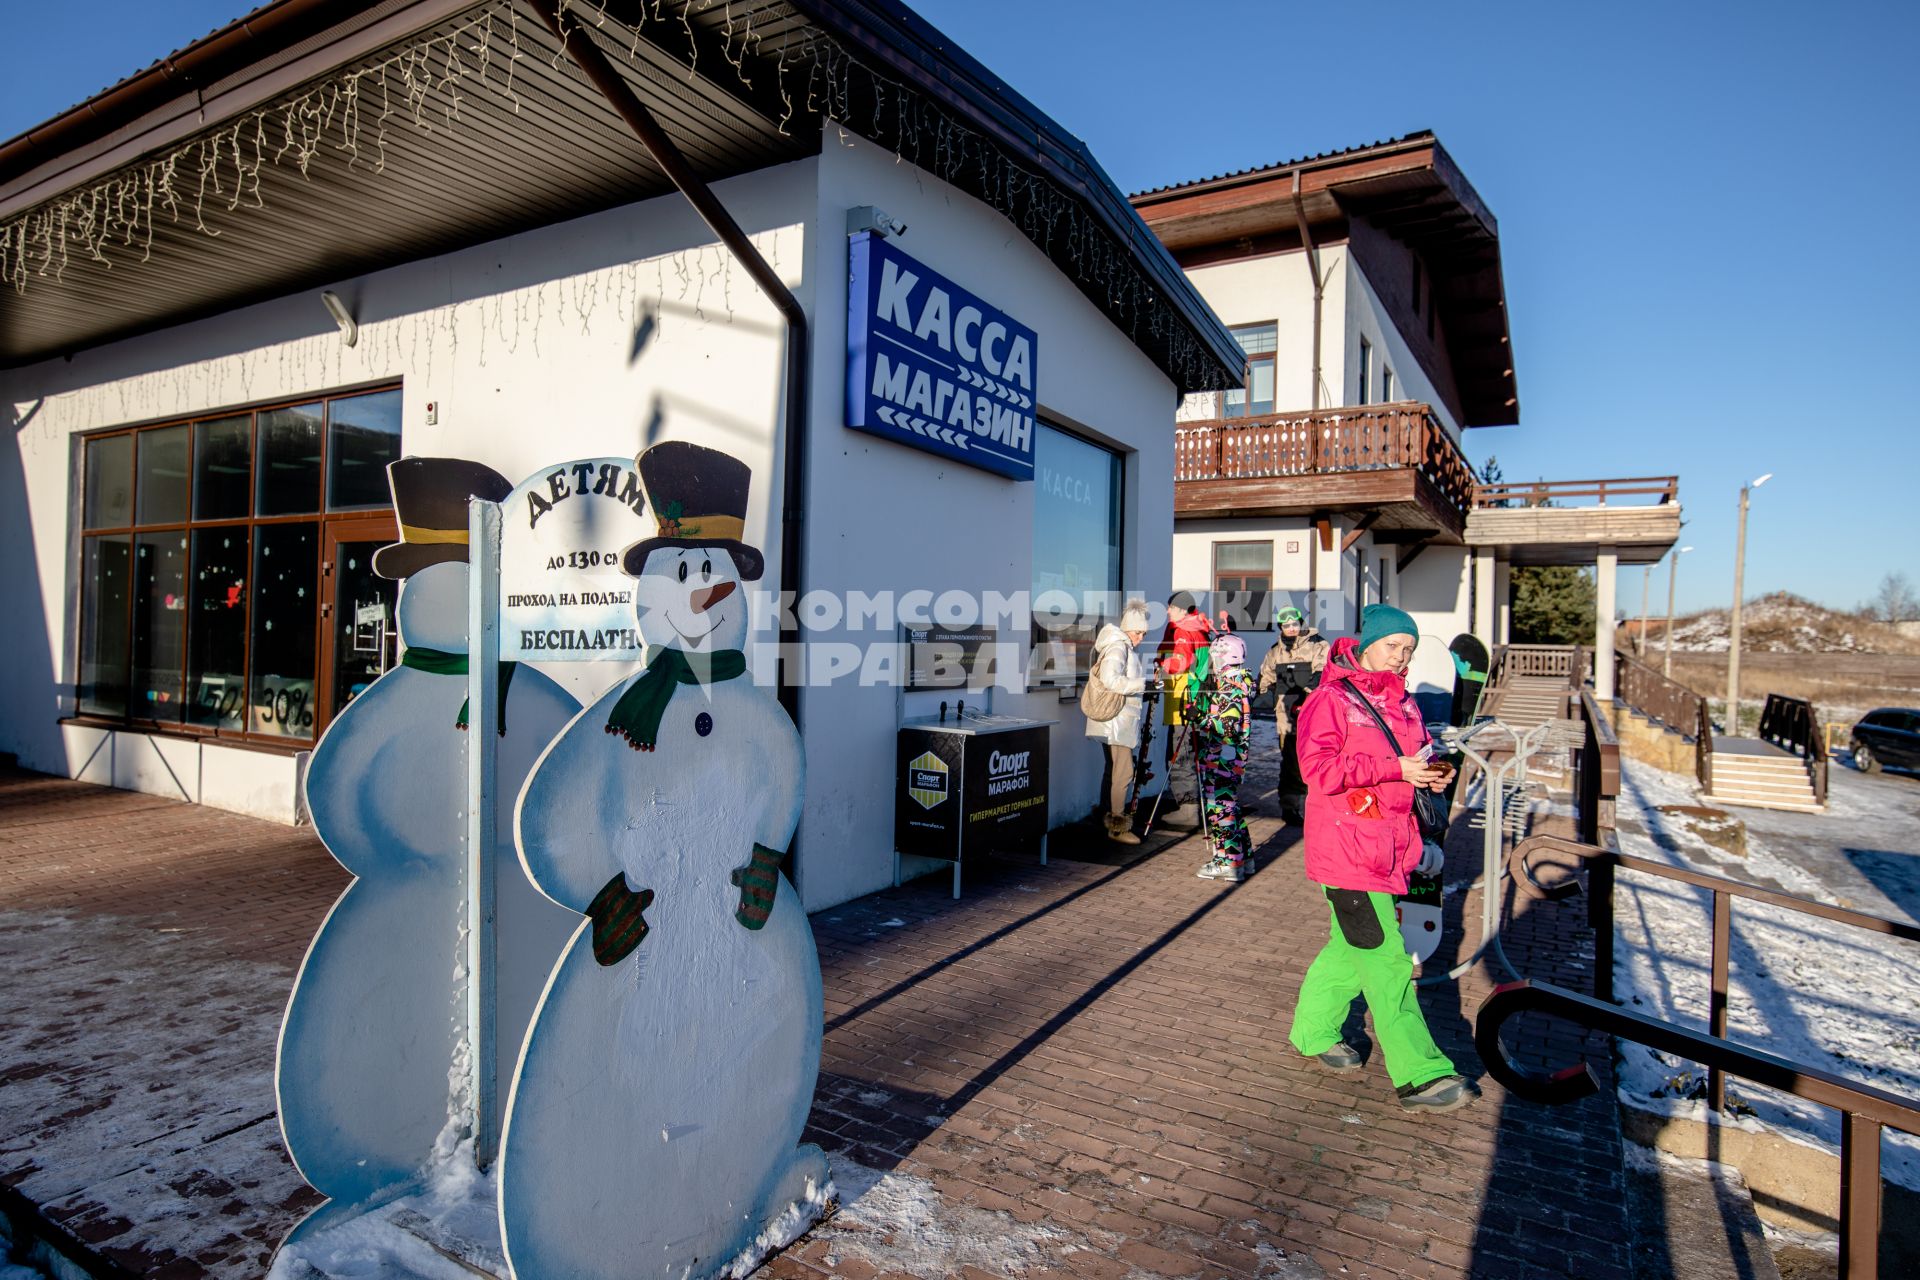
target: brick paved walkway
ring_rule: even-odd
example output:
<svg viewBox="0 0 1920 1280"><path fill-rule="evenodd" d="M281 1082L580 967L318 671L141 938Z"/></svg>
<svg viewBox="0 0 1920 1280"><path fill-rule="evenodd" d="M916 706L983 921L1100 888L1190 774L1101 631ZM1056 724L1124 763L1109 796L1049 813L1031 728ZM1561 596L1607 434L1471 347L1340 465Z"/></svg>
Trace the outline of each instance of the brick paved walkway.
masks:
<svg viewBox="0 0 1920 1280"><path fill-rule="evenodd" d="M970 1275L1191 1276L1626 1276L1626 1233L1618 1128L1608 1091L1575 1107L1547 1111L1508 1097L1488 1078L1476 1105L1448 1116L1412 1120L1396 1107L1382 1067L1336 1078L1302 1062L1283 1038L1301 973L1325 937L1325 909L1300 876L1297 830L1278 827L1266 770L1250 786L1263 871L1238 887L1196 880L1197 840L1126 867L992 860L969 870L965 898L953 903L940 875L815 915L826 990L826 1045L811 1138L846 1160L843 1191L883 1174L919 1192L972 1238L851 1211L766 1266L768 1276ZM285 1161L270 1114L273 1034L306 939L346 880L309 833L126 793L16 774L0 776L0 912L9 922L0 962L33 972L40 999L8 1001L0 1035L0 1179L130 1269L168 1277L258 1275L275 1239L312 1201ZM1582 988L1589 947L1580 906L1520 900L1506 949L1524 972ZM101 975L78 982L75 937L111 942L124 971L164 1009L182 988L200 1015L117 1022L85 1017ZM1491 982L1482 970L1422 994L1435 1035L1469 1077L1482 1077L1467 1021ZM1605 1048L1561 1030L1521 1027L1532 1056L1564 1064L1584 1052L1608 1080ZM1449 875L1471 879L1479 834L1460 829ZM159 1087L187 1094L178 1107L127 1107L128 1096ZM43 1089L51 1078L75 1104L48 1112ZM1457 893L1449 917L1476 916L1477 893ZM89 1125L117 1113L154 1133ZM209 993L187 979L200 969L224 974ZM112 1175L89 1184L74 1168Z"/></svg>

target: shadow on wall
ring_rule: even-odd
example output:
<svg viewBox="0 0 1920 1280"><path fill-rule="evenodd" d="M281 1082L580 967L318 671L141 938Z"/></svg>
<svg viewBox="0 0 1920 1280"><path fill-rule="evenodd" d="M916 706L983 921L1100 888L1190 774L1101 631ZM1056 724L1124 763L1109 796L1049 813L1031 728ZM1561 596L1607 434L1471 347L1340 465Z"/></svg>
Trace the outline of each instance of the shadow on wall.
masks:
<svg viewBox="0 0 1920 1280"><path fill-rule="evenodd" d="M61 710L51 635L58 629L46 615L20 439L43 405L44 399L20 404L0 402L5 418L7 446L0 455L0 601L0 653L6 654L0 688L0 752L14 752L29 767L65 773L58 719Z"/></svg>

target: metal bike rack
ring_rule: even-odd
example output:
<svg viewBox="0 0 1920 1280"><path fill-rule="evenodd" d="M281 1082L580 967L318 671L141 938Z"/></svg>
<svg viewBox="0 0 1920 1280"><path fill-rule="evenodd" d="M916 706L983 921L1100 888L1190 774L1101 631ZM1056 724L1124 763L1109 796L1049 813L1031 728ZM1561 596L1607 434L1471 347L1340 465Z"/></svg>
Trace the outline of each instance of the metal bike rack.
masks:
<svg viewBox="0 0 1920 1280"><path fill-rule="evenodd" d="M1544 724L1519 732L1495 718L1461 729L1448 729L1442 736L1442 743L1476 765L1485 786L1482 871L1476 884L1482 888L1481 935L1475 951L1443 974L1422 975L1416 982L1425 986L1459 979L1479 962L1490 948L1505 971L1517 981L1521 976L1505 955L1500 936L1502 906L1499 887L1507 872L1507 856L1504 844L1505 813L1508 795L1517 794L1526 783L1529 760L1551 742L1551 724ZM1496 766L1475 744L1491 750L1511 747L1513 755Z"/></svg>

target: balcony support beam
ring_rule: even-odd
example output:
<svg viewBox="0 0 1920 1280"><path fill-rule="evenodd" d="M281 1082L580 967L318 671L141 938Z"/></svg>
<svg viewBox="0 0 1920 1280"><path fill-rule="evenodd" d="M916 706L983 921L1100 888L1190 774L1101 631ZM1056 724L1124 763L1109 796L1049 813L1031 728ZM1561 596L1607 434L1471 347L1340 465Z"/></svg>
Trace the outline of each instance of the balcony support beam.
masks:
<svg viewBox="0 0 1920 1280"><path fill-rule="evenodd" d="M1599 547L1596 563L1596 618L1594 684L1596 700L1610 705L1615 696L1614 683L1615 621L1617 605L1616 590L1618 555L1615 547L1608 545Z"/></svg>
<svg viewBox="0 0 1920 1280"><path fill-rule="evenodd" d="M1474 549L1474 613L1473 634L1491 647L1495 640L1495 550L1491 547Z"/></svg>
<svg viewBox="0 0 1920 1280"><path fill-rule="evenodd" d="M1379 519L1379 513L1374 511L1366 513L1356 520L1352 529L1344 535L1340 545L1340 550L1343 554L1351 549L1360 538Z"/></svg>

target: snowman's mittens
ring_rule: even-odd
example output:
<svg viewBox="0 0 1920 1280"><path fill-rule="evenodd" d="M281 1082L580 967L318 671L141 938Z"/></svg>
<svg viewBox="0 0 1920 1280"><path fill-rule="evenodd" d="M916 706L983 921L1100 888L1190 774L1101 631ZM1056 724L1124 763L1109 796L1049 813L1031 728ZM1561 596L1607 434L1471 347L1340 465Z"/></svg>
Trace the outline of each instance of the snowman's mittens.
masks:
<svg viewBox="0 0 1920 1280"><path fill-rule="evenodd" d="M597 893L589 905L587 913L592 923L592 947L596 961L603 966L615 965L636 949L650 930L642 912L654 901L655 893L649 889L634 891L628 888L623 873L618 873Z"/></svg>
<svg viewBox="0 0 1920 1280"><path fill-rule="evenodd" d="M747 929L757 931L765 925L773 908L779 882L781 853L755 843L749 865L732 871L731 882L741 890L740 902L735 914L739 923Z"/></svg>

